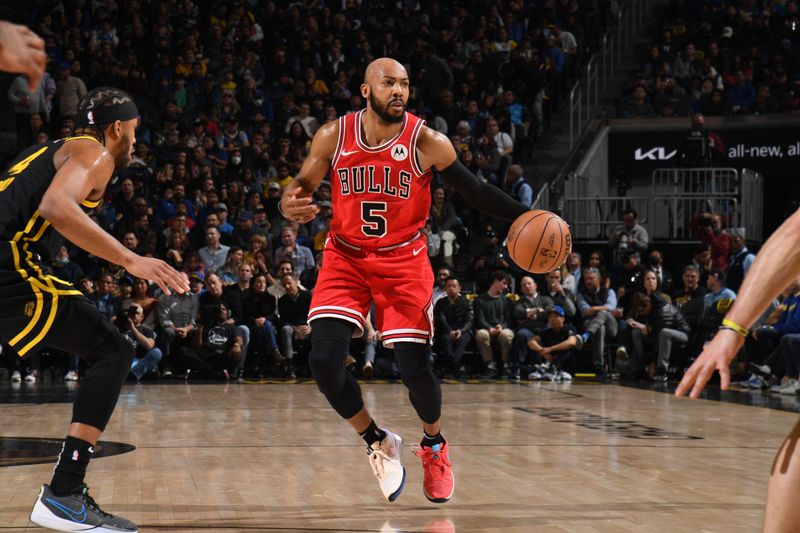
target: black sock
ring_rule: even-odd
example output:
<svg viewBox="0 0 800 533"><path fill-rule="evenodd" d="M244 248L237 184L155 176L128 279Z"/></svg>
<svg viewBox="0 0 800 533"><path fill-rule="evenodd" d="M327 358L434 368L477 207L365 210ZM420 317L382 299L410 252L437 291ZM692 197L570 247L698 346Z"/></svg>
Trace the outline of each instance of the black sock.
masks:
<svg viewBox="0 0 800 533"><path fill-rule="evenodd" d="M427 447L432 448L437 444L443 447L446 442L441 433L441 432L437 433L436 435L432 436L424 432L424 436L422 440L421 445Z"/></svg>
<svg viewBox="0 0 800 533"><path fill-rule="evenodd" d="M386 434L383 430L379 429L373 420L371 420L370 424L364 432L359 434L366 443L369 446L375 442L380 442L385 438Z"/></svg>
<svg viewBox="0 0 800 533"><path fill-rule="evenodd" d="M58 460L50 486L53 491L58 495L63 496L71 493L83 484L87 467L93 453L93 447L89 442L70 436L65 439L63 448Z"/></svg>

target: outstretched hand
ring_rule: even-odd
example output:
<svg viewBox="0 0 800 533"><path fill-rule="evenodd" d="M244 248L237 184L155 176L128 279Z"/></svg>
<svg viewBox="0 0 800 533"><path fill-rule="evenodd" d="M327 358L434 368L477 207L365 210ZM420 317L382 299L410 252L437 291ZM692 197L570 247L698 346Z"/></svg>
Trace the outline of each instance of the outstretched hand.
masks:
<svg viewBox="0 0 800 533"><path fill-rule="evenodd" d="M4 21L0 21L0 70L8 72L25 74L28 79L28 87L31 92L36 89L45 70L47 58L45 51L45 44L43 40L26 26L18 25Z"/></svg>
<svg viewBox="0 0 800 533"><path fill-rule="evenodd" d="M280 210L282 214L286 219L303 224L309 222L315 218L319 211L319 209L316 205L312 204L313 200L312 196L298 196L303 190L300 186L286 191L280 202Z"/></svg>
<svg viewBox="0 0 800 533"><path fill-rule="evenodd" d="M713 339L706 345L702 353L686 373L675 391L677 397L683 396L691 389L690 398L697 399L707 383L715 371L719 371L721 380L721 390L727 390L730 385L730 374L729 367L730 363L744 343L744 337L733 331L724 329L717 332Z"/></svg>
<svg viewBox="0 0 800 533"><path fill-rule="evenodd" d="M181 295L190 289L188 281L169 265L163 261L158 259L140 256L136 256L130 264L125 266L126 270L134 276L152 281L157 284L166 295L171 295L170 287Z"/></svg>

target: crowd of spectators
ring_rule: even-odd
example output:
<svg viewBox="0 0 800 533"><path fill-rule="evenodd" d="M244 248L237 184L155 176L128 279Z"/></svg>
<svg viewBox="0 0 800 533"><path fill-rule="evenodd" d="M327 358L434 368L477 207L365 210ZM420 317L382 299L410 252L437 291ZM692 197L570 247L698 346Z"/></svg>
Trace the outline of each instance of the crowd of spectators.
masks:
<svg viewBox="0 0 800 533"><path fill-rule="evenodd" d="M724 217L716 213L702 213L693 218L690 228L697 242L690 257L669 257L650 241L645 227L638 222L636 210L628 209L623 214L623 224L613 229L606 247L590 251L586 260L577 252L572 253L563 267L540 277L523 274L499 254L488 277L475 293L462 294L462 280L445 265L438 270L434 292L436 329L434 349L436 367L443 376L457 376L465 371L488 378L501 377L571 381L580 354L594 365L595 375L618 374L625 378L664 381L678 377L716 332L756 257L747 247L745 228L725 227ZM742 388L767 389L792 396L800 390L798 346L800 342L800 280L788 280L785 293L755 325L732 369ZM666 265L679 265L680 271L674 275Z"/></svg>
<svg viewBox="0 0 800 533"><path fill-rule="evenodd" d="M349 4L344 11L312 2L283 8L276 3L221 2L208 14L187 0L178 3L146 2L62 5L29 21L48 43L49 72L37 92L26 94L16 79L8 94L15 107L19 147L73 133L73 112L87 89L106 84L132 93L143 115L132 166L109 185L105 201L90 215L131 250L165 259L189 279L192 293L166 296L142 279L132 279L123 269L66 246L48 266L58 277L74 282L126 335L138 351L131 378L178 375L235 376L274 374L288 376L302 370L310 332L306 318L332 213L330 184L324 182L314 195L321 214L304 226L284 221L276 210L282 189L299 170L318 126L364 106L359 90L365 64L385 54L407 63L414 87L408 109L451 138L464 165L530 206L534 193L522 167L532 141L559 107L559 98L602 28L610 8L605 2L544 1L525 4ZM474 212L434 175L430 218L425 229L436 276L434 316L437 328L432 357L441 376L475 373L488 377L570 380L580 353L587 353L599 374L614 370L630 375L664 380L683 355L694 353L715 330L753 261L742 228L725 228L723 217L709 212L695 217L690 227L701 244L674 278L665 266L682 263L654 248L634 211L628 209L605 249L592 252L585 263L576 252L562 268L539 278L526 275L512 263L502 245L505 227ZM800 329L793 321L795 306L790 303L771 314L753 337L739 371L746 374L749 364L784 380L783 387L797 386L797 362L785 360ZM347 366L363 376L396 377L399 370L390 350L381 346L380 333L371 322L363 339L354 340ZM770 74L793 72L791 55L761 54ZM755 18L746 8L734 9L743 43ZM792 1L767 16L771 24L794 18ZM712 17L698 34L687 24L680 36L713 33L721 17ZM68 356L65 373L68 380L80 379L78 361ZM674 72L696 74L695 65L669 58ZM26 379L34 382L42 362L32 359ZM13 357L15 380L26 371ZM695 52L713 43L694 39ZM710 15L721 9L709 4L702 12ZM696 7L679 5L687 14Z"/></svg>
<svg viewBox="0 0 800 533"><path fill-rule="evenodd" d="M641 66L618 101L617 115L624 118L689 116L698 113L708 116L757 115L800 110L800 13L798 0L782 2L767 0L672 0L665 10L661 30L646 48Z"/></svg>

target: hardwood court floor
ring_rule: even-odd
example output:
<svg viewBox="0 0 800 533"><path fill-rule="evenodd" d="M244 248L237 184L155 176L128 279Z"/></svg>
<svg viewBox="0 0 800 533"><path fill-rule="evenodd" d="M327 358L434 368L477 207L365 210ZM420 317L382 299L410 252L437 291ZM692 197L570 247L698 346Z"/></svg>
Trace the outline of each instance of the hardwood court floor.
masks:
<svg viewBox="0 0 800 533"><path fill-rule="evenodd" d="M126 385L114 416L102 439L136 445L135 452L93 460L88 478L94 497L108 509L138 523L141 531L432 532L752 532L760 529L768 472L776 450L798 415L783 411L704 400L691 402L661 392L588 382L571 384L444 384L445 428L456 473L456 492L449 504L428 503L421 491L422 469L412 452L420 427L401 384L362 384L365 400L380 424L386 424L404 437L408 485L394 504L383 500L358 437L334 414L313 384L160 384ZM0 531L34 531L27 517L41 483L50 479L52 464L0 468ZM70 403L4 405L0 410L2 436L61 438L72 409Z"/></svg>

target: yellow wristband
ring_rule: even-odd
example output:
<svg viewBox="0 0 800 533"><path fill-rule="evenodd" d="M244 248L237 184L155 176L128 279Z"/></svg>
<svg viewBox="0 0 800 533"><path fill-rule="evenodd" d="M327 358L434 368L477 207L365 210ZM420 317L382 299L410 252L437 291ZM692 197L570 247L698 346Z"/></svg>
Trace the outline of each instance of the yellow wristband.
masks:
<svg viewBox="0 0 800 533"><path fill-rule="evenodd" d="M723 327L730 329L735 332L744 337L747 337L749 334L749 330L746 328L726 318L722 322Z"/></svg>

